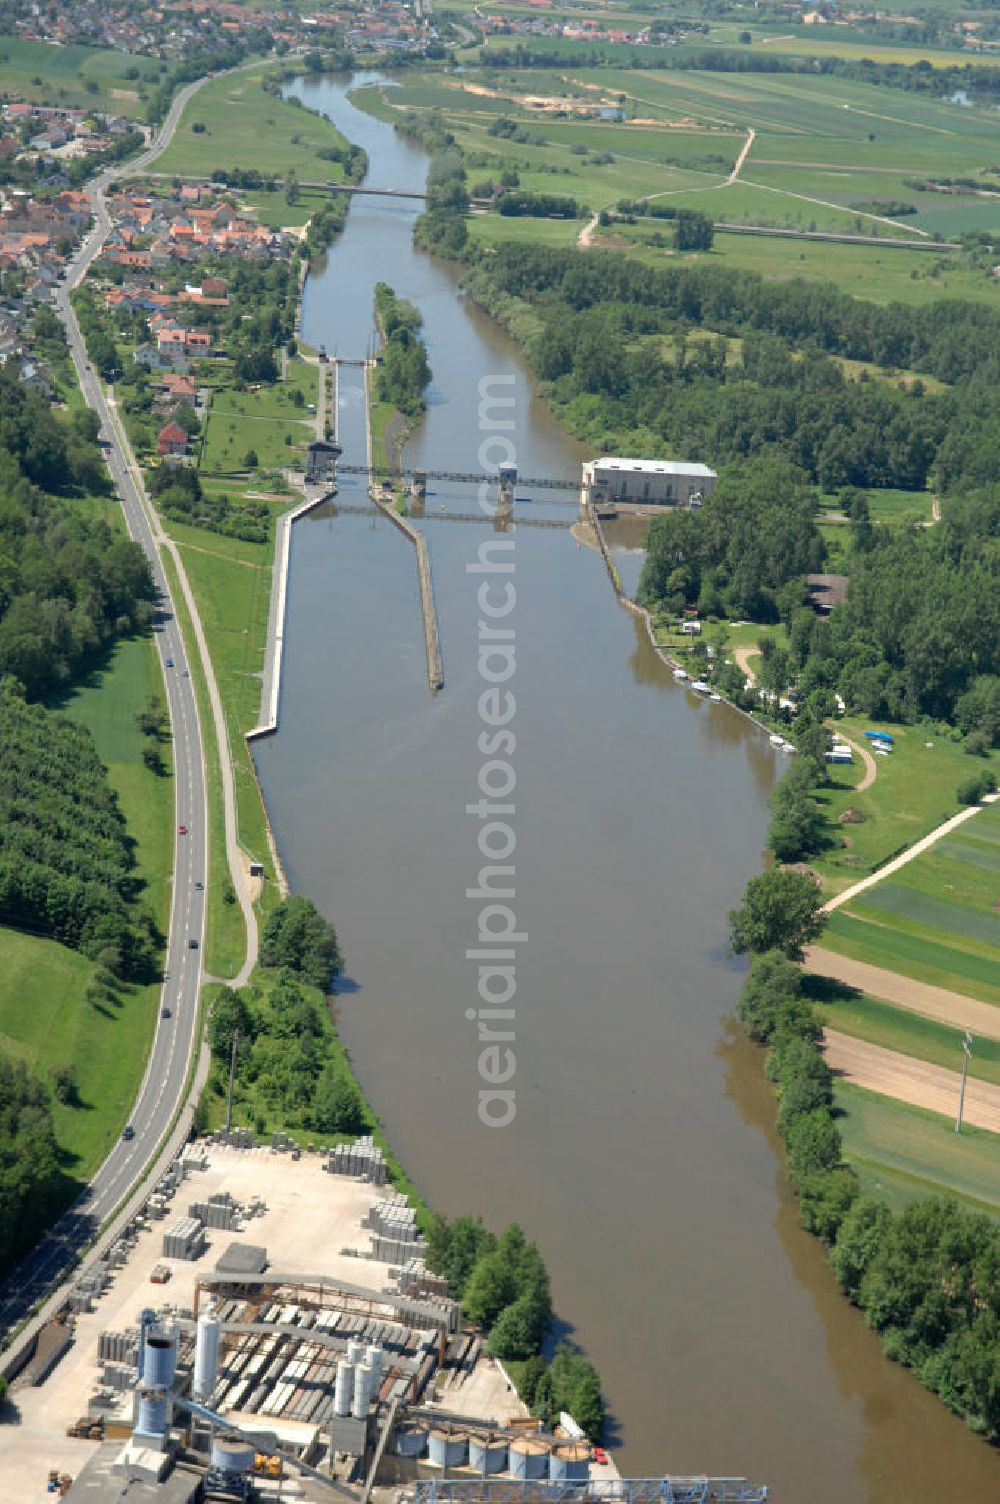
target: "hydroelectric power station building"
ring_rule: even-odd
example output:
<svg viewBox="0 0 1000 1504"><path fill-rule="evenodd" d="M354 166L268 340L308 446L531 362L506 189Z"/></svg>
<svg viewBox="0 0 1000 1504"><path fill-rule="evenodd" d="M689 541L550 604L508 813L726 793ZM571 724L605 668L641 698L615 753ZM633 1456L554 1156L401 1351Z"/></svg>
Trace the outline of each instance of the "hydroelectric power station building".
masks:
<svg viewBox="0 0 1000 1504"><path fill-rule="evenodd" d="M697 507L711 493L717 478L716 472L704 465L665 460L651 460L607 456L583 463L582 467L583 487L593 505L623 503Z"/></svg>

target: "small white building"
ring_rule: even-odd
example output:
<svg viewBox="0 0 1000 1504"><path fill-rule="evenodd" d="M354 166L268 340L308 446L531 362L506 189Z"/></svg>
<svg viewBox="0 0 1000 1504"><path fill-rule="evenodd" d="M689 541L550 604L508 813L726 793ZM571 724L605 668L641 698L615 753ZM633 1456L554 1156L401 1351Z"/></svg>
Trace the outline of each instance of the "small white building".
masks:
<svg viewBox="0 0 1000 1504"><path fill-rule="evenodd" d="M716 473L705 465L666 460L651 460L606 456L584 463L582 467L583 487L588 500L596 505L617 502L673 506L697 506L711 493L717 478Z"/></svg>

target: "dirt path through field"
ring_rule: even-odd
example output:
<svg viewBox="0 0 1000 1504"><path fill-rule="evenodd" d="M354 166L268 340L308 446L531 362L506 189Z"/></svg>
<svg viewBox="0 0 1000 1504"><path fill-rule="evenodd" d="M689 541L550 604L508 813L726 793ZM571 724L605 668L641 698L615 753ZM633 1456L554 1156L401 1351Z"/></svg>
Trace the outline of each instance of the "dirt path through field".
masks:
<svg viewBox="0 0 1000 1504"><path fill-rule="evenodd" d="M578 248L586 248L591 245L594 233L599 223L599 213L595 212L590 217L580 231L577 241Z"/></svg>
<svg viewBox="0 0 1000 1504"><path fill-rule="evenodd" d="M758 646L754 644L743 644L733 649L733 658L736 664L740 668L751 685L756 684L756 675L749 665L750 658L761 654Z"/></svg>
<svg viewBox="0 0 1000 1504"><path fill-rule="evenodd" d="M931 984L923 983L888 970L855 960L818 946L806 947L804 970L832 979L908 1011L957 1029L968 1029L974 1034L1000 1040L1000 1007Z"/></svg>
<svg viewBox="0 0 1000 1504"><path fill-rule="evenodd" d="M731 184L737 181L755 140L755 129L749 126L746 139L727 181Z"/></svg>
<svg viewBox="0 0 1000 1504"><path fill-rule="evenodd" d="M938 826L927 835L910 846L898 856L881 867L874 873L836 895L823 905L823 912L832 912L862 892L874 886L903 867L961 825L977 815L986 804L996 802L1000 795L994 793L985 796L981 803L967 807ZM862 792L874 779L876 772L872 771L871 777L857 785L856 792ZM874 768L874 759L857 743L850 741L850 745L866 756Z"/></svg>
<svg viewBox="0 0 1000 1504"><path fill-rule="evenodd" d="M827 1062L833 1071L845 1081L903 1102L953 1118L958 1110L961 1072L948 1070L827 1029L824 1034L823 1049ZM1000 1133L1000 1086L970 1077L967 1083L963 1119L970 1125Z"/></svg>

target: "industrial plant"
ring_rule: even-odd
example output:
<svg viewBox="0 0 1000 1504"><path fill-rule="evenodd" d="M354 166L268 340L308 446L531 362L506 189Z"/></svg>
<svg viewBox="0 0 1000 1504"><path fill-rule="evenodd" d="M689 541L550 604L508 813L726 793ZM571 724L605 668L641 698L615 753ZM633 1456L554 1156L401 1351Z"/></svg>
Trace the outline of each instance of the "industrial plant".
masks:
<svg viewBox="0 0 1000 1504"><path fill-rule="evenodd" d="M24 1446L7 1454L18 1497L30 1498L47 1475L47 1488L75 1504L194 1504L198 1501L321 1500L337 1494L364 1504L459 1504L463 1500L549 1499L651 1504L701 1500L753 1504L767 1494L737 1479L623 1480L603 1450L592 1447L569 1414L548 1431L523 1407L502 1365L489 1357L441 1278L427 1268L415 1209L389 1184L386 1163L371 1137L330 1150L304 1150L282 1135L263 1147L244 1130L189 1146L150 1193L143 1211L119 1236L99 1270L81 1274L68 1304L13 1384ZM60 1420L61 1444L53 1444L53 1420ZM46 1449L58 1466L40 1468Z"/></svg>

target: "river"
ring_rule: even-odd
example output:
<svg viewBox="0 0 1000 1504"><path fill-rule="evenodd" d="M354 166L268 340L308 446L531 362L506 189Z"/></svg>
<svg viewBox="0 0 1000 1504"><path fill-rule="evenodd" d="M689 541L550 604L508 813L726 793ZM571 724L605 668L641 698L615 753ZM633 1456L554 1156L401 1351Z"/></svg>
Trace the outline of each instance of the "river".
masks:
<svg viewBox="0 0 1000 1504"><path fill-rule="evenodd" d="M940 1497L985 1500L997 1487L997 1460L908 1375L884 1361L875 1339L838 1293L819 1245L800 1231L778 1163L772 1106L758 1055L728 1025L743 973L726 952L726 913L760 865L776 760L765 738L727 708L700 702L671 680L634 619L616 606L600 559L564 529L519 528L514 535L516 648L515 789L515 913L528 938L517 949L515 1120L502 1130L480 1123L475 963L465 956L477 943L480 820L465 809L479 799L479 576L467 572L492 528L449 520L440 511L477 511L474 489L432 483L425 522L440 621L446 687L433 699L427 690L413 548L385 519L327 509L294 528L280 733L255 749L266 798L291 882L334 917L348 962L337 1017L364 1088L415 1182L440 1211L480 1213L495 1229L515 1218L539 1244L550 1268L562 1332L583 1345L600 1369L611 1411L608 1436L624 1473L730 1473L769 1483L779 1504L883 1504ZM512 439L522 475L575 475L581 454L536 398L514 345L460 297L451 271L411 248L413 202L355 198L344 234L305 285L304 338L349 358L372 348L372 286L382 278L421 308L433 374L427 416L406 453L414 464L445 470L480 470L479 390L483 376L517 399ZM419 189L427 158L349 102L346 79L297 81L292 90L369 152L371 185ZM345 462L365 462L361 375L342 369L339 427ZM364 482L343 476L338 502L364 508ZM551 498L521 515L570 518Z"/></svg>

